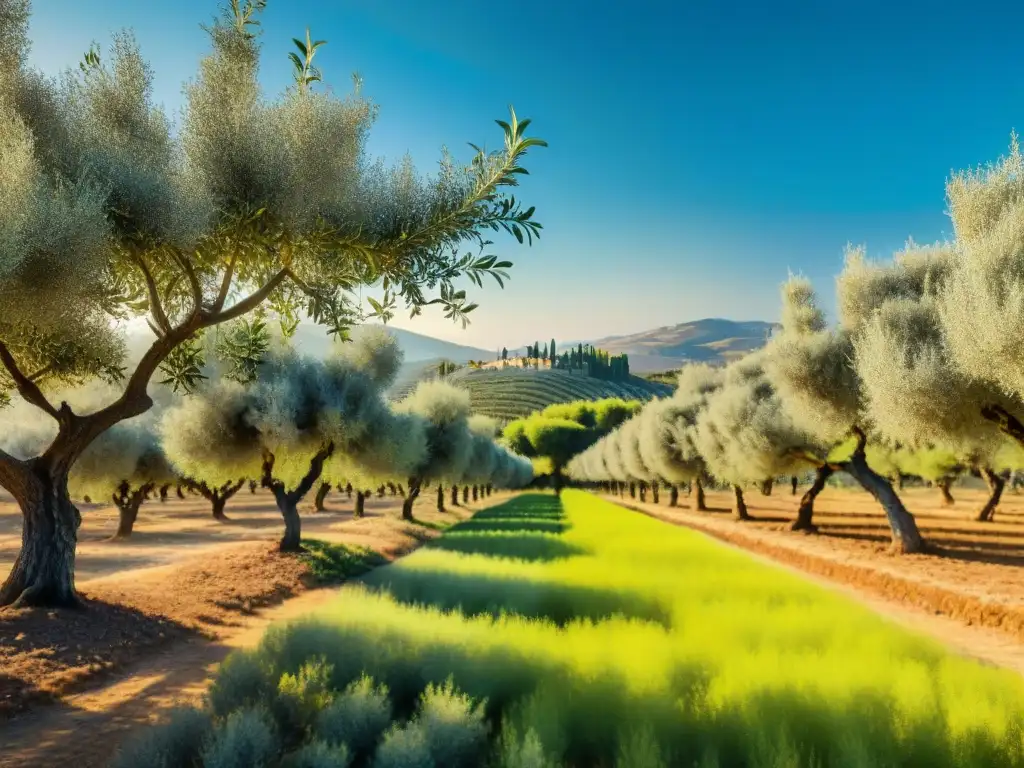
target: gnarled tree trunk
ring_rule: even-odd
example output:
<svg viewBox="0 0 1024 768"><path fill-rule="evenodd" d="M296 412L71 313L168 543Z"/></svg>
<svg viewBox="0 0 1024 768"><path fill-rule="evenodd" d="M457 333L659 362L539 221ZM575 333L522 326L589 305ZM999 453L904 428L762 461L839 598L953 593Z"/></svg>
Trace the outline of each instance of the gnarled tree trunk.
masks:
<svg viewBox="0 0 1024 768"><path fill-rule="evenodd" d="M451 488L451 504L456 507L460 506L459 497L459 491L458 486L454 485Z"/></svg>
<svg viewBox="0 0 1024 768"><path fill-rule="evenodd" d="M353 518L364 518L365 502L365 496L362 491L357 491L354 505L353 514Z"/></svg>
<svg viewBox="0 0 1024 768"><path fill-rule="evenodd" d="M233 483L229 481L220 486L211 487L205 482L198 483L190 481L186 484L189 489L198 493L211 503L213 518L221 522L229 521L224 511L228 500L235 495L244 484L245 480L241 479Z"/></svg>
<svg viewBox="0 0 1024 768"><path fill-rule="evenodd" d="M982 467L980 472L989 489L989 496L985 503L979 511L976 519L980 522L987 522L991 521L1001 498L1005 485L1004 479L990 467Z"/></svg>
<svg viewBox="0 0 1024 768"><path fill-rule="evenodd" d="M693 509L696 511L708 511L703 485L700 478L696 478L692 481L693 495Z"/></svg>
<svg viewBox="0 0 1024 768"><path fill-rule="evenodd" d="M829 478L835 472L831 466L824 464L816 469L814 481L810 487L801 498L796 521L791 525L791 530L813 532L817 531L817 527L813 522L813 507L816 498L825 487Z"/></svg>
<svg viewBox="0 0 1024 768"><path fill-rule="evenodd" d="M678 505L679 493L678 487L675 484L670 487L670 492L669 507L675 507Z"/></svg>
<svg viewBox="0 0 1024 768"><path fill-rule="evenodd" d="M154 487L154 483L147 483L136 489L131 489L128 483L124 481L113 495L112 499L119 512L118 527L112 539L125 539L131 536L141 505L146 499L148 494Z"/></svg>
<svg viewBox="0 0 1024 768"><path fill-rule="evenodd" d="M161 503L166 502L170 488L170 484L165 484L160 486L159 493L159 498Z"/></svg>
<svg viewBox="0 0 1024 768"><path fill-rule="evenodd" d="M760 490L763 496L771 496L773 488L774 482L774 478L770 478L763 481L760 486Z"/></svg>
<svg viewBox="0 0 1024 768"><path fill-rule="evenodd" d="M421 490L421 480L418 478L410 477L408 483L409 491L403 500L402 509L402 516L403 520L410 521L414 521L413 510L413 506Z"/></svg>
<svg viewBox="0 0 1024 768"><path fill-rule="evenodd" d="M285 530L279 545L280 552L297 552L302 550L301 541L301 519L297 507L299 502L305 497L322 474L324 465L335 449L331 441L311 458L309 470L294 489L289 491L283 483L273 477L275 458L271 452L265 451L263 456L262 475L262 485L270 489L284 520Z"/></svg>
<svg viewBox="0 0 1024 768"><path fill-rule="evenodd" d="M866 434L861 430L855 427L854 432L858 439L857 447L849 460L839 466L852 477L881 504L886 514L891 530L894 549L904 553L916 553L924 550L925 544L914 518L906 509L890 482L869 467L865 456Z"/></svg>
<svg viewBox="0 0 1024 768"><path fill-rule="evenodd" d="M314 509L318 512L324 511L325 507L325 501L327 496L331 490L331 484L326 482L321 484L317 491L314 501Z"/></svg>
<svg viewBox="0 0 1024 768"><path fill-rule="evenodd" d="M350 482L345 485L345 490L348 500L352 499L353 492L353 488Z"/></svg>
<svg viewBox="0 0 1024 768"><path fill-rule="evenodd" d="M78 528L81 522L80 513L70 499L67 482L67 471L59 468L55 471L43 457L25 461L15 460L2 467L4 485L18 503L23 515L22 547L8 576L0 588L0 606L12 605L16 607L40 606L73 607L79 605L74 583L75 555Z"/></svg>
<svg viewBox="0 0 1024 768"><path fill-rule="evenodd" d="M735 519L744 521L751 519L748 513L743 494L742 488L738 485L733 485L734 502L733 505L733 515Z"/></svg>
<svg viewBox="0 0 1024 768"><path fill-rule="evenodd" d="M258 482L255 480L249 480L248 485L251 494L255 495L259 486Z"/></svg>
<svg viewBox="0 0 1024 768"><path fill-rule="evenodd" d="M935 485L939 489L941 496L943 506L955 506L955 500L951 492L951 480L948 478L941 478Z"/></svg>
<svg viewBox="0 0 1024 768"><path fill-rule="evenodd" d="M437 490L437 512L446 512L445 499L443 485L439 483Z"/></svg>

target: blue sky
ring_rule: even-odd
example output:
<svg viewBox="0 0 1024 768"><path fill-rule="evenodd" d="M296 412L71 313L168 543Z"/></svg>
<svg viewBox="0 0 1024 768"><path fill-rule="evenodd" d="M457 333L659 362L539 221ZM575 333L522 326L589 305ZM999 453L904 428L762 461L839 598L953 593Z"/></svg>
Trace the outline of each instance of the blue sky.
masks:
<svg viewBox="0 0 1024 768"><path fill-rule="evenodd" d="M516 263L506 291L488 286L467 331L434 313L396 323L418 332L486 348L521 345L535 338L587 338L628 333L709 316L746 320L777 318L779 284L791 270L811 277L831 310L845 243L865 243L873 256L887 256L910 236L923 243L949 235L943 185L951 170L986 163L1006 150L1011 129L1024 127L1024 62L1018 45L1024 5L971 2L941 10L943 4L862 2L677 2L581 0L500 4L454 0L270 0L264 16L264 84L270 92L283 88L289 75L288 51L309 24L315 37L329 41L317 56L328 82L347 90L353 69L363 75L365 92L381 106L370 151L396 160L409 151L423 171L433 171L442 144L464 154L468 140L496 147L502 136L495 123L510 102L551 145L530 157L522 194L546 228L540 243L529 250L503 238L498 253ZM173 111L181 106L181 84L193 74L208 42L200 27L216 12L216 0L178 0L172 4L126 0L35 0L33 63L50 73L75 64L93 40L105 44L114 30L131 26L156 73L157 98Z"/></svg>

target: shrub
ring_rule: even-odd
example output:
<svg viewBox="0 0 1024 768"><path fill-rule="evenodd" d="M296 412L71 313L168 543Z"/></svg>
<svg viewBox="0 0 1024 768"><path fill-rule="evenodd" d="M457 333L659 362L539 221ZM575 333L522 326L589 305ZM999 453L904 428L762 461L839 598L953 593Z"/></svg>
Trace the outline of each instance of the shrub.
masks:
<svg viewBox="0 0 1024 768"><path fill-rule="evenodd" d="M284 762L284 768L348 768L351 764L351 756L348 749L345 745L330 745L320 741L314 741L304 746L290 755Z"/></svg>
<svg viewBox="0 0 1024 768"><path fill-rule="evenodd" d="M276 687L272 682L270 671L265 667L257 654L246 652L237 652L229 655L222 664L207 694L208 707L216 717L223 717L240 708L254 706L270 699Z"/></svg>
<svg viewBox="0 0 1024 768"><path fill-rule="evenodd" d="M270 715L260 706L241 709L229 715L203 747L201 755L204 768L265 768L271 764L280 750L280 743Z"/></svg>
<svg viewBox="0 0 1024 768"><path fill-rule="evenodd" d="M279 681L275 710L275 714L282 729L286 734L305 734L313 724L319 713L329 705L334 697L329 684L334 669L322 656L308 661L301 666L297 674L283 673Z"/></svg>
<svg viewBox="0 0 1024 768"><path fill-rule="evenodd" d="M122 747L111 764L111 768L190 768L197 760L202 744L211 735L212 721L209 714L190 706L172 710L168 723L141 732Z"/></svg>
<svg viewBox="0 0 1024 768"><path fill-rule="evenodd" d="M536 731L529 728L521 739L515 727L506 727L502 731L498 746L498 751L495 763L495 768L557 768L557 762L546 754L542 743Z"/></svg>
<svg viewBox="0 0 1024 768"><path fill-rule="evenodd" d="M359 758L371 752L391 722L392 710L386 685L377 687L369 676L365 675L349 685L347 689L318 714L314 730L317 737L331 744L347 744L353 756Z"/></svg>
<svg viewBox="0 0 1024 768"><path fill-rule="evenodd" d="M428 685L421 698L420 708L415 719L427 735L434 762L439 766L455 768L472 768L480 763L487 746L488 729L484 719L484 708L482 703L475 703L468 695L458 692L450 677L443 686Z"/></svg>
<svg viewBox="0 0 1024 768"><path fill-rule="evenodd" d="M424 729L419 723L411 722L404 726L396 726L388 731L376 753L372 768L448 768L443 764L439 766L432 757L430 741Z"/></svg>

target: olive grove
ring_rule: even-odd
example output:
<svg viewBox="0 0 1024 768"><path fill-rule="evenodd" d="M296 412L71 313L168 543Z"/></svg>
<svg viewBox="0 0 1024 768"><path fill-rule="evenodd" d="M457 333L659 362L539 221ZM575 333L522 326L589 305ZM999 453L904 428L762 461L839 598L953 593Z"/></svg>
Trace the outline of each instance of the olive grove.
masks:
<svg viewBox="0 0 1024 768"><path fill-rule="evenodd" d="M376 285L382 293L372 313L386 322L400 301L415 314L432 303L458 322L476 307L453 282L465 276L478 286L489 273L501 284L510 263L487 253L486 233L504 231L530 243L541 227L508 190L517 184L526 151L545 143L525 135L529 120L501 122L505 147L461 165L445 154L437 178L421 179L407 161L392 169L368 158L364 147L378 110L361 92L360 83L343 99L321 85L322 75L313 62L318 43L292 56L294 83L282 94L271 98L260 89L260 16L265 0L232 0L208 29L211 47L186 91L179 129L153 100L151 71L130 33L117 36L107 53L91 49L79 68L53 80L28 67L30 0L0 0L0 306L0 390L35 407L56 426L54 438L36 454L23 457L0 451L0 484L17 500L24 517L22 551L0 591L0 604L75 605L74 562L79 514L68 493L68 479L76 462L100 434L152 408L150 382L160 370L163 382L185 392L196 386L204 331L265 306L289 329L305 314L337 335L361 315L357 288ZM86 413L54 399L55 388L95 379L112 382L121 394L103 407ZM149 347L130 371L124 364L124 319L145 318L153 335Z"/></svg>

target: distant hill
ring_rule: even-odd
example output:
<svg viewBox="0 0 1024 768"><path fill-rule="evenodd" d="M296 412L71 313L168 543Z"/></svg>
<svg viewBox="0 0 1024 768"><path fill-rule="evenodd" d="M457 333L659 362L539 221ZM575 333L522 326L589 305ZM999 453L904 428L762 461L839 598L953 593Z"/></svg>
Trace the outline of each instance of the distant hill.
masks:
<svg viewBox="0 0 1024 768"><path fill-rule="evenodd" d="M470 360L494 360L495 352L449 342L387 325L388 332L396 338L405 355L405 362L409 364L444 359L459 363L464 363ZM323 357L330 353L334 341L322 328L312 324L301 324L295 333L295 342L299 349L314 357ZM353 329L353 338L357 338L361 328L369 326L358 326Z"/></svg>
<svg viewBox="0 0 1024 768"><path fill-rule="evenodd" d="M709 318L622 336L612 336L594 340L589 343L612 354L628 354L631 372L640 374L675 369L688 362L724 363L741 356L764 345L777 324L760 321L741 322L715 318Z"/></svg>
<svg viewBox="0 0 1024 768"><path fill-rule="evenodd" d="M447 382L469 390L473 411L491 416L503 422L521 417L552 404L580 400L594 400L612 397L647 400L670 394L674 387L665 384L652 382L633 376L624 381L607 381L584 376L577 371L570 374L563 370L535 370L509 367L504 369L477 369L462 368L445 378ZM398 400L414 388L418 380L436 378L436 364L422 368L418 379L409 368L391 390L391 397Z"/></svg>

